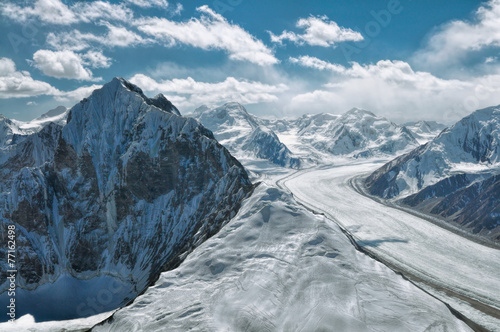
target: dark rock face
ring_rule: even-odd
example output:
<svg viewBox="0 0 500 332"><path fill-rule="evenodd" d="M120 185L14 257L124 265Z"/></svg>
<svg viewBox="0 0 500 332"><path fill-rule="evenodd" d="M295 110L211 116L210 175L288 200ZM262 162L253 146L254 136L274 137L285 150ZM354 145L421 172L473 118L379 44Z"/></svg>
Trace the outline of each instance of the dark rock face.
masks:
<svg viewBox="0 0 500 332"><path fill-rule="evenodd" d="M181 254L187 252L202 241L215 233L238 211L241 201L251 191L252 186L243 167L213 137L211 132L192 119L180 117L176 108L162 95L149 100L139 88L122 79L115 79L71 109L65 127L53 124L0 152L0 223L4 226L14 223L17 229L19 276L18 287L32 289L57 279L63 274L85 279L109 274L134 285L133 293L140 293L166 267L178 262ZM5 253L1 252L2 271L6 271ZM7 289L5 282L0 291Z"/></svg>
<svg viewBox="0 0 500 332"><path fill-rule="evenodd" d="M290 157L291 153L287 147L282 143L280 141L276 134L270 130L266 130L258 126L252 133L249 140L241 147L246 151L253 151L258 158L270 160L273 163L282 167L299 168L301 164L299 158Z"/></svg>
<svg viewBox="0 0 500 332"><path fill-rule="evenodd" d="M402 204L433 214L438 215L461 226L475 234L479 234L492 239L496 241L500 241L500 228L498 228L500 221L500 182L500 175L492 176L484 180L472 181L478 176L463 174L459 174L450 177L424 189L418 193L402 199Z"/></svg>
<svg viewBox="0 0 500 332"><path fill-rule="evenodd" d="M400 189L397 182L397 177L401 170L401 165L415 158L419 158L418 156L423 149L425 149L425 145L417 148L409 153L401 156L386 164L371 174L365 181L365 185L370 193L370 194L389 199L398 196L400 192ZM418 175L421 173L417 172L415 173Z"/></svg>
<svg viewBox="0 0 500 332"><path fill-rule="evenodd" d="M177 115L180 115L180 113L176 107L162 94L158 94L153 98L147 98L145 99L148 104L153 105L159 108L168 112L171 112Z"/></svg>

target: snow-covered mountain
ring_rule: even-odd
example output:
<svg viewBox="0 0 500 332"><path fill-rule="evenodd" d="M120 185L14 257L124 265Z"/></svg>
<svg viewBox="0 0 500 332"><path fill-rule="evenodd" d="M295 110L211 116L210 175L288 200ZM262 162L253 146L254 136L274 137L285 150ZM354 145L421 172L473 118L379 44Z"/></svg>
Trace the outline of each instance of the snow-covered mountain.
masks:
<svg viewBox="0 0 500 332"><path fill-rule="evenodd" d="M264 125L265 122L248 113L244 107L238 103L232 102L213 109L205 106L200 107L194 112L193 116L199 120L202 124L213 132L216 139L230 151L233 155L239 159L254 159L256 158L268 160L274 164L285 167L296 168L300 167L300 160L292 155L292 154L285 144L283 144L273 130Z"/></svg>
<svg viewBox="0 0 500 332"><path fill-rule="evenodd" d="M22 135L22 133L14 121L11 120L0 114L0 149L13 143L13 139L15 143L15 136L18 135Z"/></svg>
<svg viewBox="0 0 500 332"><path fill-rule="evenodd" d="M93 332L186 331L425 331L472 331L454 316L445 305L380 263L357 251L338 226L323 216L311 213L296 203L291 195L272 186L261 184L250 198L246 200L237 216L216 235L197 248L177 269L163 273L157 282L129 306L118 311L107 321L93 328Z"/></svg>
<svg viewBox="0 0 500 332"><path fill-rule="evenodd" d="M362 109L354 108L340 116L325 113L313 115L305 115L291 122L289 126L290 130L286 133L278 134L291 141L290 146L303 151L307 149L311 154L311 158L322 160L325 154L329 155L360 158L379 156L395 155L418 145L417 141L406 127L398 125L384 118Z"/></svg>
<svg viewBox="0 0 500 332"><path fill-rule="evenodd" d="M500 186L498 179L500 172L500 106L479 110L464 118L451 127L445 130L437 137L428 143L388 163L367 178L366 185L372 194L385 198L403 198L403 203L457 222L473 232L482 234L500 241Z"/></svg>
<svg viewBox="0 0 500 332"><path fill-rule="evenodd" d="M411 131L371 112L355 108L340 116L328 113L307 114L295 119L278 119L272 120L260 118L250 114L238 103L230 103L214 109L204 106L195 111L194 116L205 126L214 132L215 137L239 159L256 158L266 159L278 165L295 168L330 162L331 157L349 157L360 158L393 156L409 150L419 145Z"/></svg>
<svg viewBox="0 0 500 332"><path fill-rule="evenodd" d="M315 115L307 114L302 116L294 121L294 125L296 126L298 135L302 136L315 135L313 134L324 132L326 127L327 127L335 120L340 116L327 113L321 113L319 114L313 114Z"/></svg>
<svg viewBox="0 0 500 332"><path fill-rule="evenodd" d="M66 118L69 110L64 106L60 106L54 109L53 109L30 121L25 122L25 121L12 120L7 118L0 114L0 148L17 142L29 135L39 131L45 126L52 122L63 126L66 122Z"/></svg>
<svg viewBox="0 0 500 332"><path fill-rule="evenodd" d="M147 98L138 87L120 78L116 78L69 110L65 126L52 122L18 142L11 142L0 150L0 222L5 230L7 224L16 224L17 258L17 286L18 314L30 312L39 320L68 318L93 314L114 308L134 298L166 268L175 266L186 253L212 235L238 211L241 200L251 191L252 186L243 167L228 151L215 140L212 133L193 119L181 117L177 109L163 96ZM6 245L1 250L2 302L6 296ZM48 114L45 119L54 119L66 113ZM100 298L103 289L107 291L105 299ZM1 239L6 243L6 232L2 232ZM11 122L4 120L7 128Z"/></svg>
<svg viewBox="0 0 500 332"><path fill-rule="evenodd" d="M410 130L412 134L417 140L420 144L424 144L431 140L437 136L438 136L440 132L446 128L446 126L442 124L438 123L434 121L426 121L422 120L420 121L408 122L403 125Z"/></svg>

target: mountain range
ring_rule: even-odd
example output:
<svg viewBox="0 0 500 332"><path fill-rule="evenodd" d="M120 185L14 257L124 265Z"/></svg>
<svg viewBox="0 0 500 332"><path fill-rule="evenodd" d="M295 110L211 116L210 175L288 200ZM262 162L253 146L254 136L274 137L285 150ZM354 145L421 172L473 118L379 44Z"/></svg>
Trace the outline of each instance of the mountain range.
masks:
<svg viewBox="0 0 500 332"><path fill-rule="evenodd" d="M341 115L327 113L307 114L295 119L266 119L250 114L241 104L230 102L218 107L202 106L186 117L163 95L148 98L139 87L117 77L71 108L59 107L27 123L0 117L0 225L16 225L18 271L17 284L18 313L29 313L38 321L59 320L90 316L122 307L92 331L190 330L326 330L337 325L351 331L396 330L471 331L458 313L421 289L417 283L402 278L365 248L383 243L406 243L410 240L395 238L357 242L348 229L315 212L279 181L312 170L335 169L336 165L384 165L362 179L363 188L382 202L435 217L494 242L500 240L500 106L479 110L449 127L427 120L400 125L366 110L354 108ZM6 248L1 248L2 281L7 278ZM8 284L0 284L0 302L6 301ZM257 181L252 185L247 168ZM257 164L261 169L255 175L252 168ZM329 206L334 216L336 201Z"/></svg>
<svg viewBox="0 0 500 332"><path fill-rule="evenodd" d="M275 120L260 118L248 113L243 106L237 103L228 103L215 109L204 106L197 109L192 115L214 133L215 138L231 151L239 159L263 159L281 167L300 168L324 163L325 159L338 157L357 158L368 158L384 156L393 156L416 147L420 144L415 137L430 137L434 134L437 135L436 128L441 128L439 124L414 126L420 130L418 135L407 128L396 124L384 118L365 110L355 108L339 116L326 113L311 115L305 115L297 119L281 119Z"/></svg>

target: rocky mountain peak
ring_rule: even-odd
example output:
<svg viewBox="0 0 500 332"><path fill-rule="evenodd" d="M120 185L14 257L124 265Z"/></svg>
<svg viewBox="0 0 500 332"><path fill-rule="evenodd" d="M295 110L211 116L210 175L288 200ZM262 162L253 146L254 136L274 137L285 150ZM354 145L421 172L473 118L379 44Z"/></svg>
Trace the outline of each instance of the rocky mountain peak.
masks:
<svg viewBox="0 0 500 332"><path fill-rule="evenodd" d="M346 118L349 117L354 117L361 118L365 116L373 117L377 117L375 114L369 111L359 108L353 108L351 109L342 115L342 116Z"/></svg>
<svg viewBox="0 0 500 332"><path fill-rule="evenodd" d="M107 282L117 282L123 287L102 310L106 311L124 304L144 289L162 270L173 266L181 260L181 256L212 235L238 211L241 200L253 189L246 172L239 162L213 138L213 134L194 119L182 117L163 95L148 99L141 89L121 78L115 78L70 109L66 125L49 123L40 130L28 135L20 142L0 150L0 205L3 215L0 222L16 224L18 242L19 270L18 281L19 299L37 320L49 320L87 315L74 307L61 304L68 302L76 304L98 294L103 278L111 278ZM67 281L75 283L84 281L87 285L82 294L71 294L75 301L62 301L50 291L41 299L31 292L43 284L44 289L57 290ZM44 302L57 306L50 317L43 314ZM6 271L5 260L0 260L2 271ZM7 286L4 282L0 287L0 293Z"/></svg>

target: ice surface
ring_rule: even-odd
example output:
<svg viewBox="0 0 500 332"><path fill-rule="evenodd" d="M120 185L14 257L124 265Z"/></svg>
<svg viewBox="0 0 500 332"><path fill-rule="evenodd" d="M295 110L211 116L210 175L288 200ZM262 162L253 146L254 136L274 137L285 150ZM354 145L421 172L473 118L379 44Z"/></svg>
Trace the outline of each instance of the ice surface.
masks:
<svg viewBox="0 0 500 332"><path fill-rule="evenodd" d="M300 172L282 182L293 193L295 198L313 209L334 219L350 232L361 246L393 265L429 283L474 299L499 310L500 306L500 251L473 242L422 219L397 209L388 207L360 194L350 187L349 180L354 177L375 170L380 164L367 162L356 165L348 165ZM455 308L493 330L499 331L500 320L472 312L465 305Z"/></svg>
<svg viewBox="0 0 500 332"><path fill-rule="evenodd" d="M95 327L93 331L348 331L471 331L466 325L452 315L445 305L419 289L380 263L357 251L336 224L322 216L314 215L296 204L290 195L276 188L262 184L245 204L237 216L216 235L197 248L176 270L163 273L157 283L134 301L132 305L116 312L111 321Z"/></svg>

